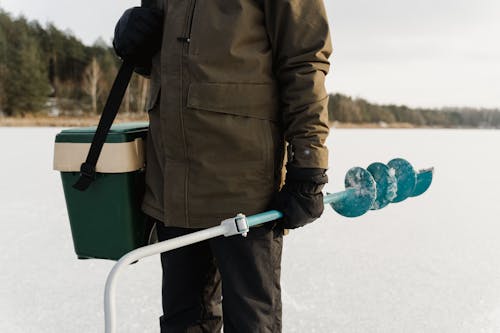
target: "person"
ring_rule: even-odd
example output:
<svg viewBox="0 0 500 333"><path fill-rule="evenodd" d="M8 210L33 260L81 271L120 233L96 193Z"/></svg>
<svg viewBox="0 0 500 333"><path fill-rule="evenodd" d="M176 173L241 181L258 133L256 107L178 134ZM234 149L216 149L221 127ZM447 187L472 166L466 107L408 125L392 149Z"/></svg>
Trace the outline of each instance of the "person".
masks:
<svg viewBox="0 0 500 333"><path fill-rule="evenodd" d="M280 270L284 230L301 227L317 219L323 211L322 188L327 181L328 153L325 143L328 133L327 96L324 81L330 65L331 43L323 0L157 0L151 8L137 7L127 10L120 19L115 30L114 45L117 54L125 60L133 61L151 78L151 92L147 107L150 123L147 145L146 189L142 209L156 221L159 240L165 240L215 225L240 213L251 215L273 208L283 212L284 218L274 224L252 228L247 237L220 237L161 254L163 272L161 332L220 332L222 325L225 332L281 332Z"/></svg>

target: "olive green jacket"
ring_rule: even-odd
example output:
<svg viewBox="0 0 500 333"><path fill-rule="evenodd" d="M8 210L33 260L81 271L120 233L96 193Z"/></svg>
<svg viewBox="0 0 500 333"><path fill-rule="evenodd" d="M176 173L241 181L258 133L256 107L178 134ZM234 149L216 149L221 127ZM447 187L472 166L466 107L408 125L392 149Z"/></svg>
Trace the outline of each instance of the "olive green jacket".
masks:
<svg viewBox="0 0 500 333"><path fill-rule="evenodd" d="M197 228L211 227L240 212L249 215L268 209L272 196L282 185L285 139L289 146L288 162L298 167L328 168L328 153L325 142L329 130L327 119L327 95L324 85L325 76L329 69L328 59L331 52L329 30L323 0L157 0L158 7L164 9L165 17L162 50L153 60L151 79L151 98L148 106L150 121L147 155L146 193L143 204L143 211L170 226Z"/></svg>

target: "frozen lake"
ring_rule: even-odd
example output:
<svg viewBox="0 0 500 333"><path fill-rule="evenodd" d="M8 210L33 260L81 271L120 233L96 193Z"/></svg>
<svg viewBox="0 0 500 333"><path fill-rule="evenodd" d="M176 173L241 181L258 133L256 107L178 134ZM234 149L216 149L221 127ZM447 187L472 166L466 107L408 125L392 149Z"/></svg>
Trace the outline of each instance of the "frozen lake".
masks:
<svg viewBox="0 0 500 333"><path fill-rule="evenodd" d="M320 222L286 236L283 266L284 332L384 332L440 332L455 333L500 332L500 220L499 216L500 162L500 131L450 130L334 130L329 139L331 154L330 183L326 189L331 192L343 190L343 176L350 166L366 166L375 161L387 162L394 157L405 157L418 168L434 166L436 170L434 183L426 194L352 220L341 217L328 208ZM59 129L41 128L0 128L0 263L0 332L103 332L102 302L105 279L113 264L109 261L78 261L74 254L59 174L52 169L53 139ZM134 265L125 273L118 286L118 332L159 332L157 319L160 314L160 269L158 256Z"/></svg>

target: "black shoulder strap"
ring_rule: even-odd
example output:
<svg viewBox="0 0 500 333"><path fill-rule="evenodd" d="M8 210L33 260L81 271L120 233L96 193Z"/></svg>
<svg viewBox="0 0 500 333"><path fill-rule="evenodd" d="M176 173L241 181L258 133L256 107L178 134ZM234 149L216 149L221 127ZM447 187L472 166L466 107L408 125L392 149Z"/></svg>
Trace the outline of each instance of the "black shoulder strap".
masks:
<svg viewBox="0 0 500 333"><path fill-rule="evenodd" d="M79 191L85 191L95 179L96 173L96 165L97 163L108 133L116 116L127 88L134 70L134 65L127 62L124 62L121 66L108 97L98 125L92 141L92 143L85 162L81 166L79 180L72 186Z"/></svg>
<svg viewBox="0 0 500 333"><path fill-rule="evenodd" d="M135 67L131 62L124 61L121 66L118 73L106 102L90 148L85 162L81 166L79 180L72 186L79 191L85 191L95 179L96 175L96 166L108 133L116 116L131 78ZM141 0L141 7L153 7L155 0Z"/></svg>

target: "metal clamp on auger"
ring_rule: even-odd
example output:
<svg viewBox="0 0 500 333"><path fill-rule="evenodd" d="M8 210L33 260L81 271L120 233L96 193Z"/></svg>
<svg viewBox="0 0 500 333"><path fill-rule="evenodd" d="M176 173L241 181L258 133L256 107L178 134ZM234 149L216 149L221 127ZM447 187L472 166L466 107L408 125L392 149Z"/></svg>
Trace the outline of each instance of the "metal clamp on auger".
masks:
<svg viewBox="0 0 500 333"><path fill-rule="evenodd" d="M248 223L245 215L240 213L235 217L228 219L225 220L221 222L221 226L225 229L224 236L227 237L240 234L244 237L246 237L248 233L249 229Z"/></svg>

